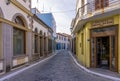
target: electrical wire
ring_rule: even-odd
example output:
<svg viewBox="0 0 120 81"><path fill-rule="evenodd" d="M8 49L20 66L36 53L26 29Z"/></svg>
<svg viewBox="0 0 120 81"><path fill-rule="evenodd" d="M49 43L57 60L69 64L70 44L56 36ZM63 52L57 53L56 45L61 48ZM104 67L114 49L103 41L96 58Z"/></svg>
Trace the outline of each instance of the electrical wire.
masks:
<svg viewBox="0 0 120 81"><path fill-rule="evenodd" d="M75 12L75 8L74 10L70 10L60 11L42 11L42 13L48 13L46 12L57 13L64 13Z"/></svg>

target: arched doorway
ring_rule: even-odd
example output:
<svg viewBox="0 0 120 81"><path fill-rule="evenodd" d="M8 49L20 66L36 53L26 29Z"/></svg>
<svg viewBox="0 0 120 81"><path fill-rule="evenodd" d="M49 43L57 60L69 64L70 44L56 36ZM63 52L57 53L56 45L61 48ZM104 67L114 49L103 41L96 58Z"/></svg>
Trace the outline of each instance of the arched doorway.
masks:
<svg viewBox="0 0 120 81"><path fill-rule="evenodd" d="M38 51L38 30L39 29L35 28L34 37L34 53L36 53L37 55Z"/></svg>
<svg viewBox="0 0 120 81"><path fill-rule="evenodd" d="M40 56L43 56L42 51L43 47L42 49L42 30L40 30Z"/></svg>
<svg viewBox="0 0 120 81"><path fill-rule="evenodd" d="M35 28L34 33L34 49L33 60L38 60L40 56L39 51L39 35L38 30L39 29Z"/></svg>
<svg viewBox="0 0 120 81"><path fill-rule="evenodd" d="M15 14L13 18L13 22L17 25L12 28L13 34L12 38L14 39L12 40L13 44L12 47L13 45L13 55L11 56L12 58L12 63L11 67L14 68L27 63L29 59L27 58L29 58L27 54L28 54L28 50L27 52L28 48L28 42L29 44L28 39L28 35L29 37L28 32L28 28L26 27L28 27L25 17L21 14L17 14L19 13Z"/></svg>

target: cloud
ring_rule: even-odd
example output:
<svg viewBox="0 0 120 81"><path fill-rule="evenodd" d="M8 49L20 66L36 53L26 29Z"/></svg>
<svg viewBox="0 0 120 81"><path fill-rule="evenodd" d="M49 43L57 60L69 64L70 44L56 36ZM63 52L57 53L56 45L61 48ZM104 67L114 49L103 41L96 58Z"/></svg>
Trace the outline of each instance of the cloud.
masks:
<svg viewBox="0 0 120 81"><path fill-rule="evenodd" d="M38 5L36 6L40 8L38 9L42 11L44 9L45 12L53 12L54 17L56 21L57 27L57 32L67 33L70 34L70 27L72 19L73 18L75 17L76 1L77 0L39 0L39 7ZM34 4L32 5L35 6L35 1L37 0L33 0Z"/></svg>

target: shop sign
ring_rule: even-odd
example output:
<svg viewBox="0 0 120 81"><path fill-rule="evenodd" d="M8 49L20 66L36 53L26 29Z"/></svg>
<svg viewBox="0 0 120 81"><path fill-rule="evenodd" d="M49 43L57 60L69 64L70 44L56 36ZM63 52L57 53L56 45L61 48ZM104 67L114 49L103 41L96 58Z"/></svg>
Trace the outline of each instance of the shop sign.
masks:
<svg viewBox="0 0 120 81"><path fill-rule="evenodd" d="M112 19L105 19L107 20L97 21L92 23L92 27L102 27L112 25L114 24L114 20Z"/></svg>

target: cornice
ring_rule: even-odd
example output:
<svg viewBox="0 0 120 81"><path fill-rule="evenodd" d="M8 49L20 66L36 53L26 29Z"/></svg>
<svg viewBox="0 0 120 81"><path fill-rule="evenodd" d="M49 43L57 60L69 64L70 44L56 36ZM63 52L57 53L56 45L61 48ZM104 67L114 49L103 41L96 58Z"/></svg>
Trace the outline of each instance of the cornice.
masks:
<svg viewBox="0 0 120 81"><path fill-rule="evenodd" d="M0 22L9 24L10 25L17 28L27 31L31 31L32 30L27 28L29 27L24 27L13 22L6 19L0 17Z"/></svg>
<svg viewBox="0 0 120 81"><path fill-rule="evenodd" d="M33 15L30 10L29 10L26 8L21 4L17 1L15 0L11 0L11 3L15 5L15 6L19 8L26 13L31 16L33 16Z"/></svg>

